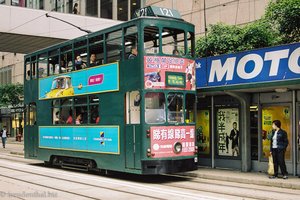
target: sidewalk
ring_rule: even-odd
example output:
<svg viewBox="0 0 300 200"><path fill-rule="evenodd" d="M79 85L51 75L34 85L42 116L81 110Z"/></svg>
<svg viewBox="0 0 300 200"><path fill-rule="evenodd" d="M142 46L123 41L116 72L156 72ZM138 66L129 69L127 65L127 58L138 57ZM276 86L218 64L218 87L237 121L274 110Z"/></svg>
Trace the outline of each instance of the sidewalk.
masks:
<svg viewBox="0 0 300 200"><path fill-rule="evenodd" d="M300 190L300 178L293 176L289 176L289 179L285 180L281 178L275 179L269 179L269 177L266 173L254 172L244 172L236 171L228 169L215 169L199 167L198 170L179 174L181 175L206 179L224 181L232 182L237 183L251 184L265 186L279 187L282 188L295 189Z"/></svg>
<svg viewBox="0 0 300 200"><path fill-rule="evenodd" d="M281 178L275 179L269 179L267 174L263 173L255 172L244 172L236 171L228 169L215 169L200 167L198 170L189 172L181 173L179 174L184 176L201 178L205 179L225 181L236 183L253 184L255 185L268 186L284 188L295 189L300 190L300 178L291 176L286 181ZM0 149L0 153L4 152L10 154L18 155L23 156L24 154L24 142L19 142L15 141L15 138L8 138L6 148L2 148L2 143Z"/></svg>
<svg viewBox="0 0 300 200"><path fill-rule="evenodd" d="M19 155L23 156L24 154L24 143L23 139L21 142L16 141L14 137L12 138L7 138L6 144L6 148L4 148L3 149L2 144L1 142L0 149L0 153L4 152L10 154Z"/></svg>

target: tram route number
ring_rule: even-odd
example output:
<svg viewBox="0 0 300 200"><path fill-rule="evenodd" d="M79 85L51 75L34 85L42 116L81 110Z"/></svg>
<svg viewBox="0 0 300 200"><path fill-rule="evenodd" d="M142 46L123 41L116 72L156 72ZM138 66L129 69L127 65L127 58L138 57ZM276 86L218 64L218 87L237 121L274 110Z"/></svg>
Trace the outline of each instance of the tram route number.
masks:
<svg viewBox="0 0 300 200"><path fill-rule="evenodd" d="M136 15L140 17L145 16L152 16L153 14L152 15L153 10L151 8L147 7L139 9L136 13ZM159 14L155 12L154 15L162 16L173 17L174 17L174 15L171 9L163 8L159 8L159 10L161 13Z"/></svg>

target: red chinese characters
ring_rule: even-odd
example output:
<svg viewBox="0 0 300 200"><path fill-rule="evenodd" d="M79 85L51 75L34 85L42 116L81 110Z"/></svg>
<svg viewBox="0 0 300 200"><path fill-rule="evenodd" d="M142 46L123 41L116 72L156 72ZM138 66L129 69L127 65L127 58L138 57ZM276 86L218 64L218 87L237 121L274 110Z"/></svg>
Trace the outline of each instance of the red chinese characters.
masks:
<svg viewBox="0 0 300 200"><path fill-rule="evenodd" d="M161 126L157 127L152 127L150 128L151 140L151 151L152 157L157 158L165 157L184 156L190 156L194 155L195 149L195 127L193 126ZM176 143L180 143L182 148L180 152L175 152L177 151L173 148Z"/></svg>

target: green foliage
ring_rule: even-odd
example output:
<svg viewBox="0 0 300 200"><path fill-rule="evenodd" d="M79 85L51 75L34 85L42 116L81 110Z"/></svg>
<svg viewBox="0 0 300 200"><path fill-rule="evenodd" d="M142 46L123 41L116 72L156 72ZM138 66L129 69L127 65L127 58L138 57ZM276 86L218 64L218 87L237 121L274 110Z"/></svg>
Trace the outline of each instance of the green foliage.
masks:
<svg viewBox="0 0 300 200"><path fill-rule="evenodd" d="M266 10L265 17L268 22L273 25L273 29L277 29L280 33L282 37L284 43L299 42L300 40L300 0L279 0L275 1L271 1Z"/></svg>
<svg viewBox="0 0 300 200"><path fill-rule="evenodd" d="M215 24L208 27L207 37L200 37L196 43L196 51L200 57L213 56L222 54L231 53L248 50L272 46L287 43L296 42L300 42L300 0L277 0L270 3L266 10L266 14L259 20L245 26L228 25L221 23Z"/></svg>
<svg viewBox="0 0 300 200"><path fill-rule="evenodd" d="M22 102L21 98L19 98L23 96L23 85L19 84L9 84L5 85L1 85L0 88L0 107L5 107L10 106L15 107L21 104Z"/></svg>
<svg viewBox="0 0 300 200"><path fill-rule="evenodd" d="M275 45L278 41L278 35L270 28L268 24L261 20L247 25L243 27L236 26L232 25L227 25L220 23L214 25L210 25L208 33L206 38L202 37L197 40L196 48L196 52L198 52L200 57L213 56L228 53L232 53L236 52L269 46Z"/></svg>

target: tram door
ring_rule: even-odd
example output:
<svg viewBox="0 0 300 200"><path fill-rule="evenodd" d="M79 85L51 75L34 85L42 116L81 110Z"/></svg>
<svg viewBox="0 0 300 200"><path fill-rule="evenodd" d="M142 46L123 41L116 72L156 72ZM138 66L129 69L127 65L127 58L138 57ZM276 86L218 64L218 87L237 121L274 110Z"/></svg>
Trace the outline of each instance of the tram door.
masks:
<svg viewBox="0 0 300 200"><path fill-rule="evenodd" d="M37 132L38 130L36 122L36 104L31 102L27 108L27 113L26 111L27 118L25 127L24 140L25 140L24 145L26 156L32 157L36 157L37 155L37 148L38 141Z"/></svg>
<svg viewBox="0 0 300 200"><path fill-rule="evenodd" d="M137 91L126 92L126 127L125 131L126 149L126 168L133 169L140 169L140 155L141 137L140 132L141 134L140 115L140 106L141 98L140 93L141 92Z"/></svg>

